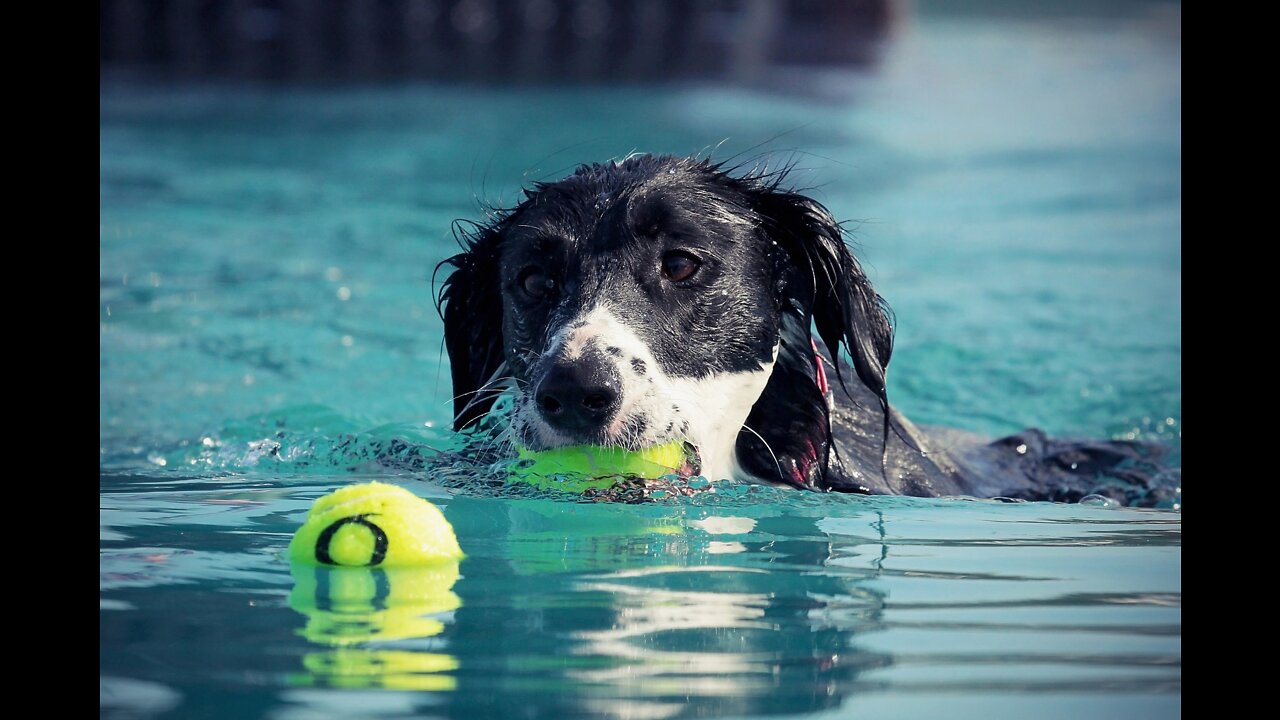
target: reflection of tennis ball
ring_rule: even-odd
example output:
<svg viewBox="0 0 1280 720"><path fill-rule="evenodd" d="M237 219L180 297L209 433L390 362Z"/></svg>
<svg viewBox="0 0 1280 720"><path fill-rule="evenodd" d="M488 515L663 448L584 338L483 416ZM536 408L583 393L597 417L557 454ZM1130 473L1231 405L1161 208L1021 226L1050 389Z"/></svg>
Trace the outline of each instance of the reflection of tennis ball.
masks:
<svg viewBox="0 0 1280 720"><path fill-rule="evenodd" d="M447 617L436 617L459 608L462 600L450 589L459 577L458 563L452 560L419 567L388 568L291 566L296 583L288 598L289 606L306 617L306 624L298 633L312 642L330 647L303 655L305 671L286 675L289 684L306 686L367 687L440 691L454 690L457 681L445 673L459 668L457 658L416 645L396 647L361 647L371 643L428 638L442 633Z"/></svg>
<svg viewBox="0 0 1280 720"><path fill-rule="evenodd" d="M314 642L335 646L344 646L376 640L380 641L434 636L445 628L441 620L430 616L458 609L462 601L451 590L459 575L458 564L452 560L441 563L419 567L377 569L294 565L291 570L296 583L288 598L289 606L307 617L306 627L299 633Z"/></svg>
<svg viewBox="0 0 1280 720"><path fill-rule="evenodd" d="M290 676L289 681L295 685L324 685L343 688L379 688L435 692L446 692L456 690L457 679L443 673L459 669L458 659L451 655L414 650L408 651L384 649L342 648L337 650L305 654L302 662L309 672Z"/></svg>
<svg viewBox="0 0 1280 720"><path fill-rule="evenodd" d="M652 479L679 472L687 465L688 459L684 443L673 442L636 451L618 447L591 446L585 445L559 448L545 451L531 451L521 447L518 452L521 464L513 470L512 477L542 488L550 487L577 492L592 488L604 489L613 485L619 477L636 477ZM564 475L572 476L548 483L549 478Z"/></svg>
<svg viewBox="0 0 1280 720"><path fill-rule="evenodd" d="M317 500L290 543L289 554L292 562L344 566L360 566L405 567L459 560L463 557L452 528L438 508L401 487L375 482L342 488Z"/></svg>

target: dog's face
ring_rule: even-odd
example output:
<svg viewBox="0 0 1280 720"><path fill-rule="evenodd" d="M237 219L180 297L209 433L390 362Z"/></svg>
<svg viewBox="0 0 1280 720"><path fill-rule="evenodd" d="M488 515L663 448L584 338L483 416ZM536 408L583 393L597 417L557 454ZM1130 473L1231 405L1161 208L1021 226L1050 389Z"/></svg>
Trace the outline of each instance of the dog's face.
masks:
<svg viewBox="0 0 1280 720"><path fill-rule="evenodd" d="M730 473L728 451L767 381L779 341L779 298L775 288L781 250L758 237L759 228L737 194L714 181L716 176L673 165L633 164L620 167L594 167L536 192L512 216L503 231L499 260L506 368L524 390L515 401L511 422L516 441L533 450L576 444L617 445L637 449L677 440L689 442L700 451L704 472Z"/></svg>
<svg viewBox="0 0 1280 720"><path fill-rule="evenodd" d="M585 166L564 180L527 190L525 201L471 238L469 251L447 261L456 267L441 296L454 377L459 429L487 412L498 389L514 392L510 429L513 441L534 451L576 444L615 445L636 449L680 440L696 450L702 473L713 478L743 475L808 485L824 472L829 434L819 372L809 333L816 299L835 304L816 317L843 328L851 319L835 292L841 278L865 282L822 206L754 179L733 178L708 163L669 157L638 156L619 163ZM763 429L747 421L768 392L771 379L780 384L776 407L759 407ZM801 457L784 468L777 450L799 443ZM815 219L836 241L813 239ZM884 358L872 350L882 392ZM842 329L833 334L834 342L848 341ZM782 353L786 379L776 374Z"/></svg>

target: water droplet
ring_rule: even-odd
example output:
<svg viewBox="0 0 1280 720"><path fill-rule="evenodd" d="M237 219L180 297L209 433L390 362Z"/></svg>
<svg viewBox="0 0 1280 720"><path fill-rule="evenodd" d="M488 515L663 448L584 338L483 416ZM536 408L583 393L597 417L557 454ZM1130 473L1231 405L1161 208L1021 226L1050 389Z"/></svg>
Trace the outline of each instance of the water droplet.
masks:
<svg viewBox="0 0 1280 720"><path fill-rule="evenodd" d="M1027 446L1024 442L1024 444L1019 444L1016 448L1016 452L1020 455L1024 455L1027 451Z"/></svg>
<svg viewBox="0 0 1280 720"><path fill-rule="evenodd" d="M344 301L348 301L350 298L352 293L349 287L343 286L337 289L336 293L339 300Z"/></svg>
<svg viewBox="0 0 1280 720"><path fill-rule="evenodd" d="M341 339L341 344L345 347L352 347L354 344L354 338L350 335L344 335Z"/></svg>
<svg viewBox="0 0 1280 720"><path fill-rule="evenodd" d="M1090 494L1080 499L1079 504L1086 507L1107 508L1116 508L1120 507L1120 503L1112 498L1097 494Z"/></svg>

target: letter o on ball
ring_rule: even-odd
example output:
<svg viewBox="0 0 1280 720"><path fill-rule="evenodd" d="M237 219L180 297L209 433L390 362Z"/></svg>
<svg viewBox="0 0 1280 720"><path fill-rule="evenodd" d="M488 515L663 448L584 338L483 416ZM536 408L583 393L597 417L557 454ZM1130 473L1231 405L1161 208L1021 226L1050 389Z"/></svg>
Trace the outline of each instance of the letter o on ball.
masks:
<svg viewBox="0 0 1280 720"><path fill-rule="evenodd" d="M332 523L321 532L316 540L315 555L317 561L327 565L344 565L335 561L332 556L330 547L333 540L340 529L349 524L359 525L368 529L372 534L373 546L368 562L363 563L364 567L378 565L385 559L388 547L388 538L384 530L376 524L368 519L369 515L356 515L342 518Z"/></svg>

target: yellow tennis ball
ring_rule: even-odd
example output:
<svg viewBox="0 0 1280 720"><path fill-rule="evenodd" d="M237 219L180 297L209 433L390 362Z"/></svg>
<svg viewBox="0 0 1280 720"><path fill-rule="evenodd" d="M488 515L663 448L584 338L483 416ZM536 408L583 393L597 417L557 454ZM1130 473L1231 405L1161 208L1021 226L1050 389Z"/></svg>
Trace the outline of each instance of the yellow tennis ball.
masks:
<svg viewBox="0 0 1280 720"><path fill-rule="evenodd" d="M688 462L688 452L682 442L673 442L639 450L615 447L580 445L544 451L533 451L523 448L518 448L518 457L522 462L512 473L512 478L545 489L549 486L573 492L580 492L590 488L605 489L614 484L619 477L636 477L652 479L679 472ZM566 475L570 476L549 484L545 479Z"/></svg>
<svg viewBox="0 0 1280 720"><path fill-rule="evenodd" d="M437 507L399 486L371 482L342 488L317 500L289 545L289 556L293 562L350 567L406 567L461 560L463 556L452 527Z"/></svg>

